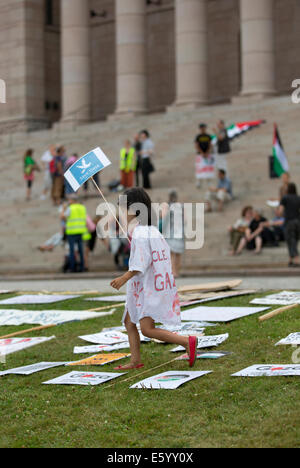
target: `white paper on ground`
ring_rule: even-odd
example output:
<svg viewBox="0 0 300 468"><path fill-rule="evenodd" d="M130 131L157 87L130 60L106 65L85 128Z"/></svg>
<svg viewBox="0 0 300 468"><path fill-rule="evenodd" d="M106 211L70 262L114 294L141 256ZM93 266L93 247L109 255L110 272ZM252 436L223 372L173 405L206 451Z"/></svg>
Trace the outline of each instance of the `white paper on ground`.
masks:
<svg viewBox="0 0 300 468"><path fill-rule="evenodd" d="M200 337L198 339L198 344L197 349L207 348L217 346L219 345L228 339L229 335L230 334L223 334L219 335L216 335ZM179 346L171 350L171 352L180 352L185 350L184 346Z"/></svg>
<svg viewBox="0 0 300 468"><path fill-rule="evenodd" d="M286 291L282 291L282 292L266 296L262 298L257 298L252 300L250 304L265 305L272 305L285 306L296 304L300 304L300 292Z"/></svg>
<svg viewBox="0 0 300 468"><path fill-rule="evenodd" d="M257 308L251 307L218 307L201 306L186 310L181 312L181 317L182 321L199 321L224 322L228 322L244 317L259 313L269 309L268 307L261 307Z"/></svg>
<svg viewBox="0 0 300 468"><path fill-rule="evenodd" d="M89 385L93 386L98 385L119 377L126 373L121 373L87 372L78 372L74 371L67 374L61 376L56 378L42 383L45 384L52 384L75 385L82 385L89 386Z"/></svg>
<svg viewBox="0 0 300 468"><path fill-rule="evenodd" d="M173 332L181 332L196 331L200 332L204 330L207 327L211 327L211 326L215 327L216 325L215 323L201 322L185 322L187 323L183 323L179 326L170 326L158 325L157 328L159 328Z"/></svg>
<svg viewBox="0 0 300 468"><path fill-rule="evenodd" d="M15 325L17 326L25 324L49 325L52 324L56 325L74 321L81 321L94 318L99 318L107 315L111 315L114 313L115 309L105 312L70 311L54 310L32 311L28 310L24 311L11 309L0 309L0 326L11 325Z"/></svg>
<svg viewBox="0 0 300 468"><path fill-rule="evenodd" d="M143 380L135 384L130 387L132 389L137 388L141 389L145 388L150 389L175 389L191 380L198 378L211 373L213 371L188 371L184 372L180 371L169 371Z"/></svg>
<svg viewBox="0 0 300 468"><path fill-rule="evenodd" d="M106 332L102 332L95 334L80 336L79 338L84 340L95 344L99 344L114 345L118 343L128 342L128 335L125 334L118 331L104 331ZM140 340L142 342L147 342L152 341L148 338L143 336L141 332L139 332Z"/></svg>
<svg viewBox="0 0 300 468"><path fill-rule="evenodd" d="M292 333L285 338L279 341L276 345L276 346L281 345L292 345L296 346L300 345L300 332L296 332L298 333Z"/></svg>
<svg viewBox="0 0 300 468"><path fill-rule="evenodd" d="M2 356L11 354L15 352L20 351L33 346L40 344L44 342L49 341L55 338L55 336L50 336L52 337L45 337L23 338L14 338L0 339L0 353Z"/></svg>
<svg viewBox="0 0 300 468"><path fill-rule="evenodd" d="M20 296L16 296L8 299L2 300L0 301L0 305L5 305L26 304L45 304L59 302L76 298L81 297L78 295L22 295Z"/></svg>
<svg viewBox="0 0 300 468"><path fill-rule="evenodd" d="M86 301L105 302L118 302L116 303L126 302L126 295L120 295L118 296L104 296L100 297L90 298L85 299Z"/></svg>
<svg viewBox="0 0 300 468"><path fill-rule="evenodd" d="M4 371L0 372L0 376L3 376L11 374L20 375L30 375L48 369L66 365L69 362L42 362L38 363L22 367L11 369Z"/></svg>
<svg viewBox="0 0 300 468"><path fill-rule="evenodd" d="M100 345L84 346L74 347L73 353L76 354L85 354L92 353L92 354L100 352L112 352L123 349L127 349L130 347L129 342L129 341L121 343L114 345Z"/></svg>
<svg viewBox="0 0 300 468"><path fill-rule="evenodd" d="M94 334L79 336L79 338L85 341L96 344L103 344L112 345L117 343L126 342L128 341L128 336L118 331L105 331L107 332L102 332Z"/></svg>
<svg viewBox="0 0 300 468"><path fill-rule="evenodd" d="M271 364L269 365L263 364L259 365L254 365L247 368L239 372L232 375L234 377L260 377L264 376L268 377L279 376L300 376L300 365L292 364L285 365L277 364Z"/></svg>
<svg viewBox="0 0 300 468"><path fill-rule="evenodd" d="M216 352L209 351L207 352L197 352L197 359L218 359L227 356L231 354L230 352L222 352L214 351ZM185 354L177 358L177 360L189 360L189 358L188 354Z"/></svg>

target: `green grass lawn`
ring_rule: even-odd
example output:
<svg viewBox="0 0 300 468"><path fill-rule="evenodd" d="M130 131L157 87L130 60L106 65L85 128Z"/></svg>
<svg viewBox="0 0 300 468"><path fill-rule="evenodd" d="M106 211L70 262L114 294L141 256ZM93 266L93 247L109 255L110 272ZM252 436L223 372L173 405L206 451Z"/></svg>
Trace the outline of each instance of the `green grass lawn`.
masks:
<svg viewBox="0 0 300 468"><path fill-rule="evenodd" d="M263 323L258 323L258 314L212 328L207 329L206 334L230 333L229 339L218 349L234 353L219 360L198 360L193 370L213 370L212 374L188 383L176 390L147 390L129 389L129 385L140 380L139 373L171 360L175 355L169 352L172 346L152 343L141 345L145 369L134 371L114 381L115 385L111 388L110 383L94 387L51 385L40 385L46 381L74 370L83 371L113 371L115 364L98 367L59 367L28 376L8 376L0 378L0 447L74 447L141 448L252 447L300 447L300 381L299 377L247 378L234 378L230 375L252 364L280 364L291 363L293 347L274 347L276 342L290 333L300 331L300 307ZM73 354L73 346L85 344L77 336L101 331L103 327L119 325L122 314L122 307L113 316L61 325L51 329L23 336L56 336L57 339L8 356L6 365L0 364L0 370L21 366L43 361L61 361L76 360L86 356ZM29 309L47 309L84 310L90 306L81 298L49 306L23 307ZM208 304L222 306L247 306L254 295L235 299L228 299ZM168 370L187 370L187 362L178 361L147 374L143 378ZM0 336L31 327L0 327ZM121 382L130 375L136 376L129 382Z"/></svg>

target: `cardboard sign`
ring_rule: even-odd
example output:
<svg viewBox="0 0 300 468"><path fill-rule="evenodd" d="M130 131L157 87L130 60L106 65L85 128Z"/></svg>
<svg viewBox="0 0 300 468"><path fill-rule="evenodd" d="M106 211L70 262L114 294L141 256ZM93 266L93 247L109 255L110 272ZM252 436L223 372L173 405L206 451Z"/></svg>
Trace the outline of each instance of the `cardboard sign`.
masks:
<svg viewBox="0 0 300 468"><path fill-rule="evenodd" d="M228 339L229 335L230 334L220 334L222 335L218 335L199 337L198 340L198 344L197 349L207 348L212 347L218 346L219 345ZM184 346L179 346L171 350L173 352L180 352L185 350Z"/></svg>
<svg viewBox="0 0 300 468"><path fill-rule="evenodd" d="M120 377L126 373L107 373L93 372L95 373L89 372L78 372L74 371L67 374L51 380L42 383L48 385L52 384L63 385L75 385L94 386L102 384L111 380Z"/></svg>
<svg viewBox="0 0 300 468"><path fill-rule="evenodd" d="M18 296L0 301L0 305L32 304L47 304L54 303L71 299L81 297L77 295L20 295L22 296Z"/></svg>
<svg viewBox="0 0 300 468"><path fill-rule="evenodd" d="M197 352L197 359L218 359L227 356L231 354L230 352L215 352L210 351L206 352ZM188 354L185 354L177 358L177 360L189 360L189 358Z"/></svg>
<svg viewBox="0 0 300 468"><path fill-rule="evenodd" d="M68 366L83 366L87 365L96 366L102 366L131 356L131 354L117 353L113 354L100 354L78 361L66 364Z"/></svg>
<svg viewBox="0 0 300 468"><path fill-rule="evenodd" d="M251 307L219 307L199 306L194 308L182 311L181 316L182 321L200 321L223 322L228 322L244 317L259 313L269 309L266 307L261 307L257 308Z"/></svg>
<svg viewBox="0 0 300 468"><path fill-rule="evenodd" d="M115 309L105 312L96 312L74 311L66 310L68 311L52 310L34 311L26 310L26 311L10 309L4 310L0 310L0 326L13 325L17 326L27 324L48 325L52 324L56 325L76 321L81 321L95 318L99 318L107 315L111 315L114 313Z"/></svg>
<svg viewBox="0 0 300 468"><path fill-rule="evenodd" d="M300 332L296 332L298 333L292 333L288 336L277 343L276 346L281 345L288 345L299 346L300 344Z"/></svg>
<svg viewBox="0 0 300 468"><path fill-rule="evenodd" d="M20 351L47 341L49 341L55 338L55 335L50 337L46 337L24 338L14 338L0 339L0 354L3 356L11 354L15 352Z"/></svg>
<svg viewBox="0 0 300 468"><path fill-rule="evenodd" d="M64 175L65 178L71 186L76 193L80 187L92 177L99 172L110 165L112 164L102 150L98 147L80 158L78 161L76 161Z"/></svg>
<svg viewBox="0 0 300 468"><path fill-rule="evenodd" d="M7 371L0 372L0 376L3 376L11 374L18 375L29 375L46 370L48 369L66 365L68 363L66 362L42 362L38 363L22 367L7 370Z"/></svg>
<svg viewBox="0 0 300 468"><path fill-rule="evenodd" d="M114 345L102 345L84 346L74 347L73 353L76 354L87 354L91 353L108 352L113 352L117 350L126 349L130 347L128 340L127 342L121 343Z"/></svg>
<svg viewBox="0 0 300 468"><path fill-rule="evenodd" d="M213 371L188 371L184 372L178 371L170 371L151 377L150 377L139 382L130 387L132 389L138 388L139 389L176 389L180 386L192 380L203 376L211 373Z"/></svg>
<svg viewBox="0 0 300 468"><path fill-rule="evenodd" d="M300 365L292 364L284 365L278 364L274 364L268 365L262 364L260 365L254 365L247 368L239 372L232 375L234 377L260 377L265 376L269 377L278 376L300 376Z"/></svg>
<svg viewBox="0 0 300 468"><path fill-rule="evenodd" d="M282 291L282 292L266 296L266 297L261 298L257 298L251 301L251 304L266 305L270 305L286 306L296 304L300 304L300 292L284 291Z"/></svg>
<svg viewBox="0 0 300 468"><path fill-rule="evenodd" d="M90 298L85 299L86 301L105 302L118 302L116 303L126 302L126 295L119 295L117 296L104 296L100 297Z"/></svg>

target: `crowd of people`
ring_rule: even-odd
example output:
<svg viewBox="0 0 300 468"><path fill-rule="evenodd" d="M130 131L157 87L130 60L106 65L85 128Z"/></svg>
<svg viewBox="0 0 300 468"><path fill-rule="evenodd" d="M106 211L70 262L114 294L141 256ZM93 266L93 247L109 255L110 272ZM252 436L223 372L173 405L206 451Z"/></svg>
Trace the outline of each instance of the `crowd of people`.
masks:
<svg viewBox="0 0 300 468"><path fill-rule="evenodd" d="M289 174L285 173L283 177L283 183L280 189L279 198L274 205L274 213L272 219L268 220L263 214L261 210L255 209L251 206L246 206L242 211L241 218L237 220L235 224L229 228L231 249L231 255L240 255L244 249L252 251L256 254L260 254L264 246L274 247L278 247L281 242L286 242L289 253L289 267L300 267L300 263L298 245L300 238L300 197L298 194L296 183L290 182Z"/></svg>
<svg viewBox="0 0 300 468"><path fill-rule="evenodd" d="M129 241L118 234L107 239L96 230L100 217L91 218L64 176L65 172L79 159L77 153L67 157L65 146L52 146L41 156L41 162L37 163L32 149L27 150L24 157L24 178L26 182L26 199L30 201L32 188L36 172L44 172L43 190L41 197L42 201L50 194L54 206L59 206L61 225L61 231L53 235L39 250L51 251L58 245L65 245L66 251L63 271L78 272L88 271L89 265L89 254L95 249L96 239L100 237L106 248L111 252L117 269L127 268L130 251ZM257 256L265 246L276 247L282 242L287 242L290 255L289 266L294 267L299 266L298 240L300 239L300 198L297 193L297 188L291 181L288 173L284 173L278 199L273 201L274 212L271 219L267 219L261 210L248 206L244 206L240 218L229 228L231 255L241 255L244 250L253 251ZM233 187L228 168L228 155L231 151L230 141L224 120L219 120L212 136L208 132L207 125L203 123L199 125L199 132L194 141L196 152L196 171L197 187L203 190L206 212L210 213L216 208L218 212L222 213L226 204L233 200ZM151 175L155 170L153 163L155 147L148 130L142 130L131 140L127 139L120 151L120 176L114 185L120 192L142 185L144 189L151 189ZM179 203L177 191L172 189L169 193L169 199L159 216L158 225L160 232L165 236L171 251L173 269L175 278L180 275L182 256L185 250L184 213L183 204ZM88 181L84 186L84 194L88 193ZM98 186L100 183L99 174L94 177Z"/></svg>

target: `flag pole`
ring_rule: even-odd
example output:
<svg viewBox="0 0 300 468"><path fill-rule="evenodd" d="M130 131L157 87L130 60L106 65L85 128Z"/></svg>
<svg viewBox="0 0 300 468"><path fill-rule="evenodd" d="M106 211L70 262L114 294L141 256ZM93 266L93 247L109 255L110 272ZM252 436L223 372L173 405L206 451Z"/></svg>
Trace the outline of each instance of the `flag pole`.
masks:
<svg viewBox="0 0 300 468"><path fill-rule="evenodd" d="M110 212L120 228L128 241L130 244L130 240L127 234L111 208L110 205L104 195L100 188L92 176L91 179L96 188L100 194L104 201L107 205Z"/></svg>

